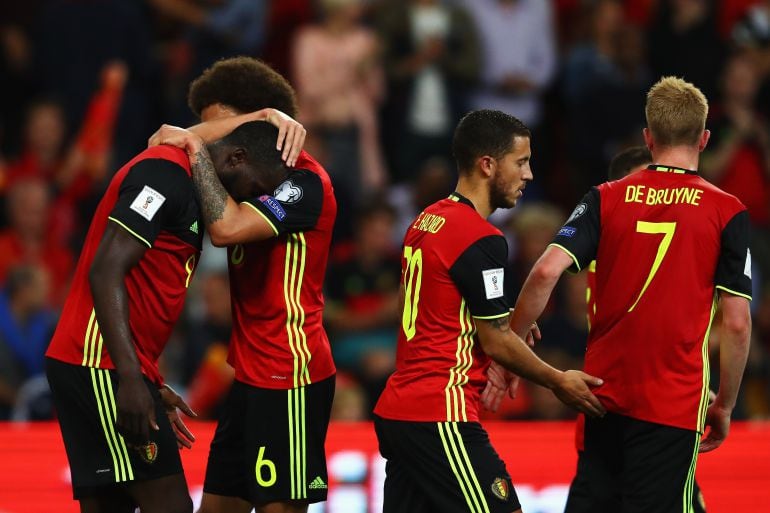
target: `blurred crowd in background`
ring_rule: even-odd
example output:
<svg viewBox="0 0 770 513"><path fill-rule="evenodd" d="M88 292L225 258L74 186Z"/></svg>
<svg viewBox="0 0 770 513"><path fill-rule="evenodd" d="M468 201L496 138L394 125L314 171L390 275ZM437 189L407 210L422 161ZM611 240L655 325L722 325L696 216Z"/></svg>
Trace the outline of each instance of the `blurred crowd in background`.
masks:
<svg viewBox="0 0 770 513"><path fill-rule="evenodd" d="M456 177L450 149L452 131L461 114L475 108L496 108L521 118L532 130L534 180L518 207L492 216L509 240L510 267L505 284L514 298L527 273L588 187L605 181L608 162L621 149L642 143L645 92L660 75L675 74L695 83L709 97L711 141L701 160L701 175L745 202L753 224L754 289L752 349L735 418L770 418L770 0L29 0L3 3L0 12L0 394L0 419L45 419L53 414L46 399L43 357L94 210L113 172L145 147L148 136L163 122L186 127L197 122L186 105L188 83L219 58L241 55L260 57L289 78L296 89L303 123L308 130L306 148L324 164L333 178L340 208L327 277L325 318L339 372L333 419L365 420L395 363L401 237L419 210L451 193ZM225 361L231 321L226 260L222 252L208 245L188 296L186 313L161 361L165 379L183 391L202 418L213 418L233 376ZM556 367L581 368L587 333L585 275L564 276L540 324L543 335L535 350ZM566 419L574 416L548 391L527 383L494 419ZM712 389L718 386L719 329L711 333Z"/></svg>

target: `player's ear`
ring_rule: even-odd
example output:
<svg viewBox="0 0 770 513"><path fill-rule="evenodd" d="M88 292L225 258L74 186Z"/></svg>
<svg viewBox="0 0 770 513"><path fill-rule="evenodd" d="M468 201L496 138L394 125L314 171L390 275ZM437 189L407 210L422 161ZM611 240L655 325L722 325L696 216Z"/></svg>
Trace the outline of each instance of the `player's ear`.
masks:
<svg viewBox="0 0 770 513"><path fill-rule="evenodd" d="M706 147L710 138L710 130L706 129L707 130L704 130L701 136L699 143L699 152L703 152Z"/></svg>
<svg viewBox="0 0 770 513"><path fill-rule="evenodd" d="M489 178L493 174L496 163L495 159L486 155L479 158L478 161L479 168L482 172L485 177Z"/></svg>
<svg viewBox="0 0 770 513"><path fill-rule="evenodd" d="M238 147L232 150L228 156L228 165L231 167L239 167L247 162L247 154L244 148Z"/></svg>
<svg viewBox="0 0 770 513"><path fill-rule="evenodd" d="M647 127L643 128L643 136L647 149L651 152L653 151L654 143L654 141L651 132Z"/></svg>

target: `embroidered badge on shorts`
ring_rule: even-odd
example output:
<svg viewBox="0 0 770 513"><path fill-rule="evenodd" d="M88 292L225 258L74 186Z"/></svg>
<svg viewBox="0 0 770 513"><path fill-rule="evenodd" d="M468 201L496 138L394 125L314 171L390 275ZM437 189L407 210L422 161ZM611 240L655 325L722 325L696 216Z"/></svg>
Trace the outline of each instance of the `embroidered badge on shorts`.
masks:
<svg viewBox="0 0 770 513"><path fill-rule="evenodd" d="M492 493L499 499L504 502L508 500L510 491L509 485L507 480L498 477L494 481L491 486Z"/></svg>

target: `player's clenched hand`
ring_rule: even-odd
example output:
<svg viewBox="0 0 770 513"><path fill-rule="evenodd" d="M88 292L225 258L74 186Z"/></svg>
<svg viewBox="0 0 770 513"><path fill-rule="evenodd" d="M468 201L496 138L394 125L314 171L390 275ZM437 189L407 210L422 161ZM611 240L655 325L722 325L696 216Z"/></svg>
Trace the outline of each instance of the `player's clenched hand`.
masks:
<svg viewBox="0 0 770 513"><path fill-rule="evenodd" d="M699 452L708 452L715 449L721 445L728 435L730 424L730 412L712 404L707 411L705 424L709 429L705 437L700 443Z"/></svg>
<svg viewBox="0 0 770 513"><path fill-rule="evenodd" d="M158 430L155 414L155 405L154 400L141 375L131 378L121 378L118 387L116 402L117 416L116 421L117 429L131 447L143 446L150 441L150 429Z"/></svg>
<svg viewBox="0 0 770 513"><path fill-rule="evenodd" d="M197 415L175 391L168 385L164 385L159 391L164 408L176 436L179 449L184 447L191 448L195 440L194 436L187 427L179 414L180 410L190 417L197 417Z"/></svg>
<svg viewBox="0 0 770 513"><path fill-rule="evenodd" d="M591 391L589 387L596 386L603 384L602 380L577 370L569 370L562 373L560 379L553 389L554 394L564 403L592 417L600 417L607 413L605 409L596 397Z"/></svg>
<svg viewBox="0 0 770 513"><path fill-rule="evenodd" d="M303 125L298 122L288 115L276 109L271 108L267 108L256 112L257 119L262 119L278 128L279 132L276 147L279 151L282 150L282 158L288 166L294 166L301 151L304 145L307 132Z"/></svg>
<svg viewBox="0 0 770 513"><path fill-rule="evenodd" d="M148 139L148 146L150 147L164 144L178 147L185 150L190 157L198 152L204 144L203 140L196 134L189 130L171 125L164 124Z"/></svg>

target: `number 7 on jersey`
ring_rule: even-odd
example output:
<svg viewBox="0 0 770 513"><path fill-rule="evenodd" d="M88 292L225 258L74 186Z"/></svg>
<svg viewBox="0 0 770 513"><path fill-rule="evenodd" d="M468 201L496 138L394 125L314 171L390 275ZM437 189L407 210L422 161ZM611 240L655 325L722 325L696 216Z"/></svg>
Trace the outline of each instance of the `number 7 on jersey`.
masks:
<svg viewBox="0 0 770 513"><path fill-rule="evenodd" d="M406 261L404 272L404 280L405 294L402 318L402 327L408 342L416 335L416 320L418 312L418 306L422 275L422 251L418 248L415 252L411 246L405 246L404 251L404 257Z"/></svg>
<svg viewBox="0 0 770 513"><path fill-rule="evenodd" d="M637 221L636 232L647 234L665 234L660 243L649 274L636 300L627 312L632 312L647 289L657 272L669 248L675 232L677 223L675 222L655 222Z"/></svg>

